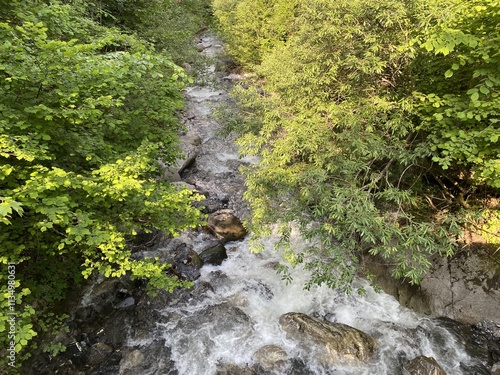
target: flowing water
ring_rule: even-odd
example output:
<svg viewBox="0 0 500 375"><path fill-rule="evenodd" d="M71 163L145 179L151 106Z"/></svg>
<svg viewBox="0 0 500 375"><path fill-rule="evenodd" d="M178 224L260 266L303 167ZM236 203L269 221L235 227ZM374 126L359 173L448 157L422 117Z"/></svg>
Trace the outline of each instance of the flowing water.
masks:
<svg viewBox="0 0 500 375"><path fill-rule="evenodd" d="M162 309L154 334L129 339L128 345L132 347L144 347L161 337L171 349L171 356L179 375L213 375L222 364L234 364L243 368L252 366L255 361L254 353L265 345L276 345L284 349L295 364L282 373L307 374L403 374L402 365L420 355L434 357L449 375L474 374L473 370L466 370L465 366L474 364L461 343L450 333L433 320L402 307L392 296L376 292L362 280L357 281L368 291L365 297L347 296L325 287L314 287L307 291L302 288L308 276L306 271L299 269L292 270L293 282L287 286L274 269L280 259L273 249L275 238L271 237L265 241L265 250L258 254L251 253L247 240L227 243L228 257L220 266L204 266L196 283L207 288L202 295L182 302L169 304ZM252 159L240 159L236 148L232 142L217 135L219 125L211 116L213 105L227 99L227 86L220 79L218 83L190 87L187 91L186 125L188 132L197 132L202 140L201 149L196 161L196 166L187 171L186 180L211 196L224 201L239 217L247 215L248 211L242 199L243 180L237 169L241 165L256 161ZM379 345L376 360L367 365L344 367L326 366L318 361L313 348L305 350L287 337L278 324L279 316L288 312L301 312L316 317L353 326L375 337ZM189 240L195 250L202 249L210 235L202 232L189 232L180 237ZM206 34L201 41L205 54L216 56L222 47L215 37ZM161 373L161 367L146 371L151 374ZM296 247L304 246L299 238L295 237ZM216 73L213 67L207 72L215 77Z"/></svg>
<svg viewBox="0 0 500 375"><path fill-rule="evenodd" d="M159 330L172 350L172 357L180 374L214 374L219 363L233 363L244 366L253 364L253 353L265 345L273 344L284 348L290 357L302 359L312 374L397 374L405 363L420 355L433 356L448 374L467 374L460 369L460 363L471 362L463 348L450 333L429 319L418 316L407 309L401 307L395 299L387 294L377 293L367 286L368 294L363 298L339 294L325 287L318 287L305 292L302 287L307 273L296 269L292 285L285 285L272 267L279 258L271 249L256 256L249 252L248 243L238 243L221 266L204 267L200 281L209 281L213 288L206 299L185 305L166 308L163 312L169 321L161 326ZM288 312L300 312L353 326L375 337L379 344L379 356L375 362L363 367L338 368L321 366L310 353L304 352L294 341L288 340L278 325L279 316ZM235 310L226 307L211 319L206 318L210 311L209 306L222 306L226 304L244 311L245 316L235 316Z"/></svg>

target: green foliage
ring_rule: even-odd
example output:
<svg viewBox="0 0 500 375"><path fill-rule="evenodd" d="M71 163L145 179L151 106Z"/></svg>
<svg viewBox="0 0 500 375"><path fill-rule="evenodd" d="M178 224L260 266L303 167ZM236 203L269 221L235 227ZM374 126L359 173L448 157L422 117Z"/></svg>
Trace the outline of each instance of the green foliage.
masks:
<svg viewBox="0 0 500 375"><path fill-rule="evenodd" d="M279 0L240 1L235 0L213 0L214 13L220 25L221 30L225 37L229 50L238 61L244 65L258 64L261 60L263 55L274 47L286 41L289 34L294 25L293 16L299 2L298 0L291 0L287 1Z"/></svg>
<svg viewBox="0 0 500 375"><path fill-rule="evenodd" d="M422 122L420 128L426 132L431 142L432 159L445 170L452 169L455 176L462 175L459 183L465 187L484 184L494 188L500 188L500 128L498 115L500 111L500 56L499 52L500 34L498 27L500 20L500 2L493 0L469 0L465 1L442 1L443 5L450 11L440 19L435 26L429 28L415 40L421 49L415 63L424 69L417 73L415 97L421 101L417 105L417 110ZM425 66L421 62L428 62Z"/></svg>
<svg viewBox="0 0 500 375"><path fill-rule="evenodd" d="M199 58L193 42L193 36L211 22L210 0L139 0L102 0L95 3L82 2L90 15L104 25L117 26L128 32L132 32L155 45L157 49L169 54L174 62L178 64L189 62L191 64L196 63Z"/></svg>
<svg viewBox="0 0 500 375"><path fill-rule="evenodd" d="M48 345L43 348L43 352L48 353L52 357L54 357L66 350L66 346L61 342L60 342L58 338L61 335L63 338L65 333L69 333L69 328L65 323L69 315L64 314L60 315L56 315L53 313L48 313L39 320L38 324L42 332L50 337L50 341Z"/></svg>
<svg viewBox="0 0 500 375"><path fill-rule="evenodd" d="M496 209L488 208L481 212L482 216L479 220L480 225L480 229L479 233L491 244L500 245L500 210L497 206Z"/></svg>
<svg viewBox="0 0 500 375"><path fill-rule="evenodd" d="M132 278L150 278L149 287L171 290L188 283L166 274L167 265L154 260L139 261L131 259L127 243L140 230L160 229L171 235L200 223L203 215L190 203L201 198L157 178L160 174L158 158L170 165L178 156L177 137L180 126L174 113L183 107L181 91L188 80L183 70L135 36L123 34L117 29L102 26L85 16L86 9L76 4L32 2L12 2L10 7L0 8L0 233L1 250L0 343L6 344L8 294L3 292L7 284L7 263L16 263L16 309L17 314L16 351L20 351L35 334L32 323L35 303L38 311L65 297L69 288L96 272L112 278L129 273Z"/></svg>
<svg viewBox="0 0 500 375"><path fill-rule="evenodd" d="M472 1L448 8L449 1L428 1L306 0L295 2L284 12L287 2L277 1L271 6L244 0L214 0L214 10L235 58L255 73L256 78L237 88L235 104L243 109L242 116L230 117L226 130L240 134L239 143L243 154L260 156L260 164L246 168L247 186L246 196L253 210L249 224L256 242L276 227L282 239L278 244L291 264L304 263L312 275L308 287L316 283L351 291L352 278L364 268L361 260L365 251L382 256L394 265L393 276L417 284L429 269L431 254L451 255L473 205L474 198L464 205L464 193L455 196L456 182L466 168L452 168L453 175L445 168L457 162L476 169L468 174L470 191L491 194L480 185L498 177L495 127L497 112L498 37L497 1ZM290 232L296 227L311 246L299 251L290 244ZM270 21L280 16L286 32L278 31ZM457 120L464 110L466 120L457 126ZM287 280L287 270L280 270Z"/></svg>
<svg viewBox="0 0 500 375"><path fill-rule="evenodd" d="M214 109L215 115L224 125L220 132L221 136L227 136L233 133L241 135L248 133L257 135L262 127L262 119L260 115L265 110L263 101L256 101L255 98L259 96L256 87L252 86L244 88L240 86L235 86L230 93L230 100L226 103L220 104Z"/></svg>

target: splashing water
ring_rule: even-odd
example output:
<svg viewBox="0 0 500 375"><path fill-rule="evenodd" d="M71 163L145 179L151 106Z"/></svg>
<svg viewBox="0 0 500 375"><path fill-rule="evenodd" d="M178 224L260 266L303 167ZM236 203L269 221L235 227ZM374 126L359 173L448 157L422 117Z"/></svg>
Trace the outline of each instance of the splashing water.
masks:
<svg viewBox="0 0 500 375"><path fill-rule="evenodd" d="M420 316L401 306L392 296L376 292L362 280L356 281L367 290L366 296L362 297L340 294L326 287L314 287L307 291L302 288L308 276L306 271L297 268L293 272L293 281L287 286L275 271L275 266L280 260L278 254L272 250L273 241L270 237L264 251L256 255L251 252L247 241L228 244L229 258L220 266L205 266L197 283L209 282L213 289L201 300L166 308L162 312L168 319L168 323L160 325L159 329L167 345L172 348L172 357L180 374L214 374L221 363L231 363L245 367L254 364L253 354L264 345L276 345L284 349L291 358L299 358L311 374L342 374L365 375L399 374L404 364L417 356L422 355L435 358L448 374L467 375L460 368L460 364L471 362L463 347L452 334L430 319ZM306 352L293 341L288 339L278 324L279 317L286 312L299 312L352 326L374 336L378 342L378 355L375 361L367 365L351 367L326 367L317 361L311 353Z"/></svg>

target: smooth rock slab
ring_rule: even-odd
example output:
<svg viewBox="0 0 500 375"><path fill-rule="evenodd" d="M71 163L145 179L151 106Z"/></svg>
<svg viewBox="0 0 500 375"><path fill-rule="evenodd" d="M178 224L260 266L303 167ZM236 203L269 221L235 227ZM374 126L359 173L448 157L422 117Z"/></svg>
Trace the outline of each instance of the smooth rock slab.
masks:
<svg viewBox="0 0 500 375"><path fill-rule="evenodd" d="M335 323L314 318L302 313L291 312L281 316L279 320L282 329L287 333L287 337L297 341L306 348L317 349L320 361L327 364L367 362L373 359L377 345L376 340L369 335L353 327L340 323Z"/></svg>

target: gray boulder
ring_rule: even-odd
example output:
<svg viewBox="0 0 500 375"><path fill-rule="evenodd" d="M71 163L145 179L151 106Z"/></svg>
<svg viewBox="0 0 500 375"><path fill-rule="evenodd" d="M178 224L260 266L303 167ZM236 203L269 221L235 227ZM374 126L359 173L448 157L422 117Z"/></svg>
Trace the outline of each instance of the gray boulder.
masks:
<svg viewBox="0 0 500 375"><path fill-rule="evenodd" d="M341 323L335 323L314 318L304 314L291 312L281 316L279 320L282 329L287 333L287 337L297 341L306 348L313 347L318 351L318 356L321 362L328 364L366 362L372 360L376 350L377 344L375 339L369 335L357 329Z"/></svg>
<svg viewBox="0 0 500 375"><path fill-rule="evenodd" d="M195 133L187 133L186 135L180 136L180 145L183 152L183 158L177 160L176 165L178 166L178 170L179 174L192 165L198 156L201 143L201 138L199 134Z"/></svg>
<svg viewBox="0 0 500 375"><path fill-rule="evenodd" d="M227 364L227 363L219 366L214 375L256 375L255 371L253 369L246 367L240 366L233 364Z"/></svg>

